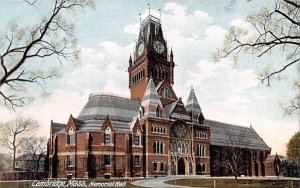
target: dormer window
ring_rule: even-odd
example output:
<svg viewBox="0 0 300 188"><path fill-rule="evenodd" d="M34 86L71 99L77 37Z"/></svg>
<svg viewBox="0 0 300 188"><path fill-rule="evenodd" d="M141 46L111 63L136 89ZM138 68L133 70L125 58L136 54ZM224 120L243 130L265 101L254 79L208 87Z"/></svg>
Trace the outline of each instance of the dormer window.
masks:
<svg viewBox="0 0 300 188"><path fill-rule="evenodd" d="M112 135L110 127L108 127L105 129L104 140L104 144L111 144L112 142Z"/></svg>
<svg viewBox="0 0 300 188"><path fill-rule="evenodd" d="M68 142L68 145L75 145L75 133L73 129L74 128L70 128L68 132L68 140L67 138Z"/></svg>

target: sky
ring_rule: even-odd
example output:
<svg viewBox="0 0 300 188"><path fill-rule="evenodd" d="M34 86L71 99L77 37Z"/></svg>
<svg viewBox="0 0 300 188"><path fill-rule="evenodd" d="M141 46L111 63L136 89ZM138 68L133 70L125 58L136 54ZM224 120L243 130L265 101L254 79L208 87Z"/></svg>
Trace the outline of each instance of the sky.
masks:
<svg viewBox="0 0 300 188"><path fill-rule="evenodd" d="M214 120L248 127L252 126L272 149L272 153L285 154L286 144L299 127L299 113L287 116L279 105L288 103L290 98L295 95L292 84L297 75L296 69L287 69L285 73L281 74L279 79L272 80L271 87L261 84L258 75L266 69L270 69L273 62L279 62L283 60L282 54L268 54L261 58L243 54L236 63L230 58L225 58L218 62L214 62L213 53L217 48L221 48L226 34L231 26L250 27L244 20L248 15L259 11L261 7L274 4L272 0L266 1L236 1L233 7L232 0L225 1L207 1L203 0L195 1L141 1L135 0L123 1L119 0L113 1L103 0L105 1L97 1L94 9L89 8L79 12L75 15L66 15L67 19L75 23L76 34L80 51L80 62L59 64L51 59L44 62L46 68L51 64L60 70L61 74L59 78L48 80L44 87L50 94L46 96L41 95L41 90L36 87L29 87L29 92L36 98L25 107L12 111L8 110L4 105L0 103L0 121L8 121L19 115L36 119L41 125L37 134L49 136L50 121L66 123L71 113L76 118L92 92L107 92L129 97L127 68L129 56L138 37L140 19L139 14L144 18L148 15L148 2L150 6L150 13L160 18L159 9L161 9L161 21L164 35L174 54L175 68L175 80L174 89L178 97L180 97L186 102L190 88L194 88L199 103L206 119ZM35 23L43 16L49 14L49 8L53 5L48 1L41 1L33 8L18 0L12 1L0 0L0 34L4 32L12 22L17 23L21 26Z"/></svg>

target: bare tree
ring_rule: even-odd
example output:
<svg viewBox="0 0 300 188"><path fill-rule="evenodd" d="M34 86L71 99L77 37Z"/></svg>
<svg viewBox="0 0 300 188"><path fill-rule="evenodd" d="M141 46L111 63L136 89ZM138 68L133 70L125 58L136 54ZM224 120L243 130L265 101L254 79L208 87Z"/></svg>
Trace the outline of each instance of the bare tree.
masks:
<svg viewBox="0 0 300 188"><path fill-rule="evenodd" d="M246 150L245 146L246 147L250 145L249 141L246 137L245 132L246 132L246 128L244 128L243 131L239 132L233 131L229 129L224 129L225 132L228 140L229 141L229 145L223 149L221 166L228 170L235 178L235 182L237 181L237 177L242 174L243 170L243 169L247 167L245 163L244 162L244 157Z"/></svg>
<svg viewBox="0 0 300 188"><path fill-rule="evenodd" d="M15 170L15 162L17 150L19 147L21 143L21 136L32 131L35 131L39 126L39 124L34 120L30 118L27 118L19 117L16 119L6 123L0 124L0 142L1 146L13 152L13 170Z"/></svg>
<svg viewBox="0 0 300 188"><path fill-rule="evenodd" d="M78 52L76 38L74 34L74 23L64 18L69 13L73 14L77 11L89 5L93 5L93 0L53 0L53 5L49 6L50 10L51 10L49 14L42 18L36 23L30 23L30 25L25 27L21 27L16 24L12 24L5 34L0 34L0 97L5 105L12 108L24 106L29 100L29 96L24 96L27 90L32 84L36 84L42 88L47 79L57 76L57 71L52 67L50 70L46 68L49 64L39 69L37 65L44 62L44 59L55 61L55 57L60 64L64 61L75 61L78 57ZM37 8L38 0L32 1L27 0L28 6L33 6Z"/></svg>
<svg viewBox="0 0 300 188"><path fill-rule="evenodd" d="M22 139L22 147L21 145L22 151L23 153L28 155L30 156L29 160L33 162L33 165L32 165L35 169L34 168L35 174L35 179L37 179L37 176L39 171L41 160L43 157L45 158L47 150L47 139L44 137L38 137L32 136L34 137L26 137ZM27 164L30 165L32 164Z"/></svg>
<svg viewBox="0 0 300 188"><path fill-rule="evenodd" d="M261 73L261 82L270 86L270 82L273 77L279 77L282 72L292 68L296 69L297 65L299 66L300 58L300 1L296 0L280 0L275 2L274 8L264 7L256 14L249 15L245 21L250 24L250 28L234 26L231 27L224 41L224 47L217 55L217 57L226 57L230 55L235 59L242 53L254 55L258 57L258 58L270 53L281 54L287 59L283 62L272 62L273 69L269 69ZM287 114L290 114L300 109L300 102L298 94L296 97L291 100L289 105L284 108ZM300 94L300 77L295 77L295 85Z"/></svg>

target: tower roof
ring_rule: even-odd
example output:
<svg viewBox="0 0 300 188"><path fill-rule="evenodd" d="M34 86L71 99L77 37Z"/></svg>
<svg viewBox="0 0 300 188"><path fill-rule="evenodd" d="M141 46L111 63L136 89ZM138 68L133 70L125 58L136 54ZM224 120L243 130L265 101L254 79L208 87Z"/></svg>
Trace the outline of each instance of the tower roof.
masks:
<svg viewBox="0 0 300 188"><path fill-rule="evenodd" d="M161 117L165 118L166 116L161 102L154 83L152 78L151 77L146 88L143 99L141 103L141 104L144 108L144 116L149 117L156 117L156 111L158 107L161 113Z"/></svg>
<svg viewBox="0 0 300 188"><path fill-rule="evenodd" d="M200 115L202 112L199 104L197 100L197 98L194 92L194 90L195 89L191 88L187 102L186 107L187 111L190 112L191 112L196 115Z"/></svg>
<svg viewBox="0 0 300 188"><path fill-rule="evenodd" d="M151 15L148 15L143 21L140 26L140 29L138 43L139 44L142 42L144 42L148 44L152 44L152 41L155 39L160 39L164 44L165 42L162 30L161 23L160 19Z"/></svg>

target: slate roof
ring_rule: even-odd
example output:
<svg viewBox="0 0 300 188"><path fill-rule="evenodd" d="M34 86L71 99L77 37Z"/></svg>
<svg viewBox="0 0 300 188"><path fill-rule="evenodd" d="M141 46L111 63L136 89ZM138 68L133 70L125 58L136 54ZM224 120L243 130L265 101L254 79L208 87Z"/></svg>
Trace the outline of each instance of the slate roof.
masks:
<svg viewBox="0 0 300 188"><path fill-rule="evenodd" d="M195 89L191 88L188 98L186 105L186 110L189 112L193 112L193 114L201 114L202 112L199 104L197 100L197 98L194 92L194 90Z"/></svg>
<svg viewBox="0 0 300 188"><path fill-rule="evenodd" d="M140 103L132 102L130 99L106 94L91 94L86 105L84 107L80 113L77 118L72 118L75 124L78 132L91 131L100 131L101 127L105 120L108 114L110 118L114 127L117 132L130 132L130 127L129 123L132 122L133 118L138 115L139 107L140 109ZM65 133L66 124L52 123L53 133Z"/></svg>
<svg viewBox="0 0 300 188"><path fill-rule="evenodd" d="M104 120L108 114L112 120L113 120L129 122L132 121L133 117L137 115L140 104L135 102L132 102L130 99L111 95L103 94L100 94L96 95L90 95L89 99L87 103L82 110L77 118L78 119L83 121L96 119L100 120Z"/></svg>
<svg viewBox="0 0 300 188"><path fill-rule="evenodd" d="M220 146L225 146L234 147L238 146L244 148L248 148L262 150L270 150L270 149L267 145L262 139L254 130L253 128L244 127L225 123L215 121L211 120L205 120L205 124L209 126L211 130L211 145Z"/></svg>
<svg viewBox="0 0 300 188"><path fill-rule="evenodd" d="M171 103L167 105L166 105L164 109L167 116L170 116L176 106L178 102L179 101L175 101Z"/></svg>
<svg viewBox="0 0 300 188"><path fill-rule="evenodd" d="M52 125L52 133L56 133L61 131L62 130L66 128L66 124L58 123L56 123L52 121L51 123Z"/></svg>
<svg viewBox="0 0 300 188"><path fill-rule="evenodd" d="M151 117L156 117L156 107L159 106L162 111L162 117L166 119L166 115L163 109L162 103L156 90L156 88L152 78L150 78L147 85L143 98L142 102L141 100L141 105L144 107L145 111L144 116Z"/></svg>

